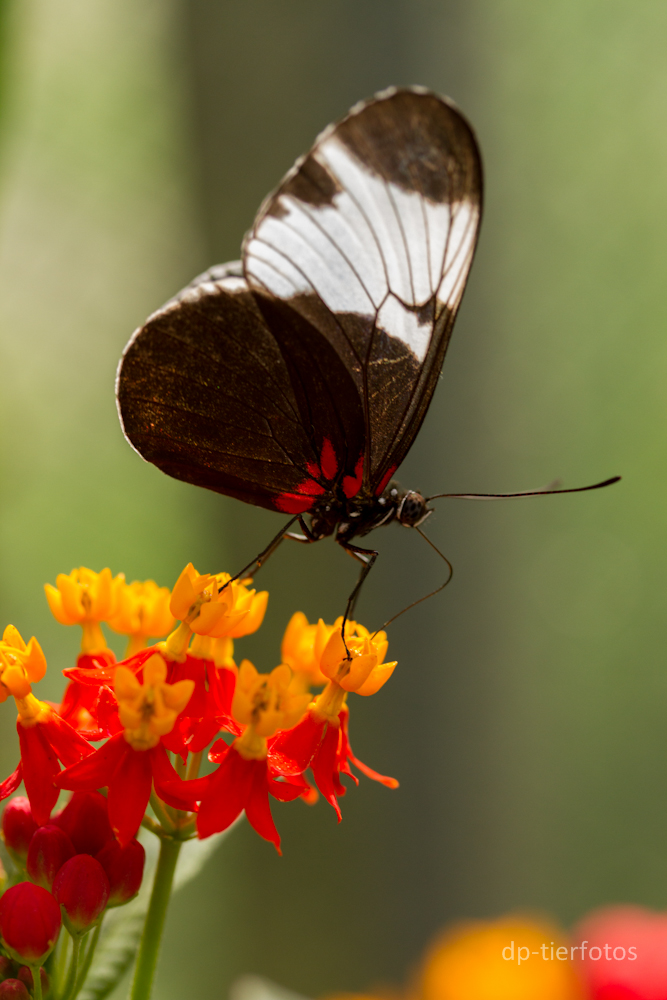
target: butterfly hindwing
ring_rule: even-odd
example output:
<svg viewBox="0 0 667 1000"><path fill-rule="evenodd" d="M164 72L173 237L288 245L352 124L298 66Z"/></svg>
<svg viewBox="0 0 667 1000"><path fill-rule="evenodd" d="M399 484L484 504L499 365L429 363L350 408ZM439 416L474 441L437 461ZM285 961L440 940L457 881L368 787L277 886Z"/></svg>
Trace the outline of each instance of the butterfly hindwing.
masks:
<svg viewBox="0 0 667 1000"><path fill-rule="evenodd" d="M364 453L363 410L353 383L330 344L300 316L276 300L268 306L274 332L270 331L242 277L228 273L235 265L226 265L206 274L150 318L129 343L119 369L118 398L125 434L138 452L169 475L261 506L298 513L307 509L344 474L348 447L357 455Z"/></svg>

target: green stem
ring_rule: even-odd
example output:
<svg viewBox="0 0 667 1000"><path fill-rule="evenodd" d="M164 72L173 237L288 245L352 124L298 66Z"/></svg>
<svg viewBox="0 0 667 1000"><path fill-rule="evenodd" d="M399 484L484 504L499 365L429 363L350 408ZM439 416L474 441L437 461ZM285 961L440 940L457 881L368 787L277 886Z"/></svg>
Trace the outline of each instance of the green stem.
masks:
<svg viewBox="0 0 667 1000"><path fill-rule="evenodd" d="M139 948L130 1000L149 1000L152 987L162 934L176 865L182 842L169 837L165 837L161 840L159 858L148 911Z"/></svg>
<svg viewBox="0 0 667 1000"><path fill-rule="evenodd" d="M31 966L33 985L33 1000L42 1000L41 967L38 965Z"/></svg>
<svg viewBox="0 0 667 1000"><path fill-rule="evenodd" d="M95 950L99 939L101 928L102 919L101 917L93 933L83 962L80 970L77 976L73 992L73 998L76 998L84 983L92 962Z"/></svg>
<svg viewBox="0 0 667 1000"><path fill-rule="evenodd" d="M69 1000L73 994L78 966L81 942L81 935L72 935L73 949L70 961L67 978L62 996L62 1000Z"/></svg>

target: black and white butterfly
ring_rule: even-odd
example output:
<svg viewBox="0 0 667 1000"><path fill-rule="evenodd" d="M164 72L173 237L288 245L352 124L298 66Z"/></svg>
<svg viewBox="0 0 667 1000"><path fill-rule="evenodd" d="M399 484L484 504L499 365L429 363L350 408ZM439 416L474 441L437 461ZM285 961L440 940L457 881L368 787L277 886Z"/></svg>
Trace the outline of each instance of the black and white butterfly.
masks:
<svg viewBox="0 0 667 1000"><path fill-rule="evenodd" d="M293 517L258 559L263 560L298 519L305 542L331 536L363 564L363 579L377 553L355 545L353 540L390 521L416 527L432 512L422 494L402 489L392 478L413 443L433 395L474 254L482 207L482 167L472 127L451 102L421 88L391 89L355 106L343 120L327 128L263 204L243 244L242 261L212 268L147 320L128 343L119 368L117 387L119 411L126 436L140 455L174 477ZM361 580L347 605L351 611Z"/></svg>

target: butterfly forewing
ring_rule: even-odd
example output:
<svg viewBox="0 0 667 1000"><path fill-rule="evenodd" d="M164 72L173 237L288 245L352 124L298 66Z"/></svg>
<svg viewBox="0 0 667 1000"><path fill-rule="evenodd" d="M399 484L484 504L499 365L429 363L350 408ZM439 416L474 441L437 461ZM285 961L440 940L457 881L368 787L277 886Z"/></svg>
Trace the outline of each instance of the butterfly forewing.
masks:
<svg viewBox="0 0 667 1000"><path fill-rule="evenodd" d="M280 298L307 318L333 346L353 378L362 401L366 433L365 484L376 489L405 456L422 421L432 396L473 256L481 208L481 167L475 139L467 123L451 104L425 91L392 91L354 109L341 123L327 129L264 205L244 245L244 270L250 287L257 290L260 309L266 296Z"/></svg>

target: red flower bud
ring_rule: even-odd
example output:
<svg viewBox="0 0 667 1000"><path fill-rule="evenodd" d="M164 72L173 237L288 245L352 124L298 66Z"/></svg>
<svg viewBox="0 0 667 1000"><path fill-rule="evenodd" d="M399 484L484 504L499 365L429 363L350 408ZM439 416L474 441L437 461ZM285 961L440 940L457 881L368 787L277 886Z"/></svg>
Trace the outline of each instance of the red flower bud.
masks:
<svg viewBox="0 0 667 1000"><path fill-rule="evenodd" d="M5 945L17 960L34 964L43 961L56 943L61 925L60 909L56 900L46 889L28 882L22 882L6 890L0 900L0 934Z"/></svg>
<svg viewBox="0 0 667 1000"><path fill-rule="evenodd" d="M11 978L0 983L0 1000L27 1000L31 1000L30 995L26 986L20 979Z"/></svg>
<svg viewBox="0 0 667 1000"><path fill-rule="evenodd" d="M109 906L123 905L133 898L139 890L142 881L145 859L145 851L143 846L134 838L123 848L116 840L112 838L96 856L105 871L110 883Z"/></svg>
<svg viewBox="0 0 667 1000"><path fill-rule="evenodd" d="M107 799L98 791L83 792L74 792L66 807L52 820L66 832L74 846L76 854L89 854L95 856L113 835L108 816Z"/></svg>
<svg viewBox="0 0 667 1000"><path fill-rule="evenodd" d="M4 842L11 855L20 865L24 867L30 841L37 828L37 824L33 817L29 801L25 796L18 796L8 802L4 810L2 821L2 834Z"/></svg>
<svg viewBox="0 0 667 1000"><path fill-rule="evenodd" d="M4 979L12 976L12 970L13 964L11 960L5 956L0 955L0 980L4 980Z"/></svg>
<svg viewBox="0 0 667 1000"><path fill-rule="evenodd" d="M65 863L58 873L54 882L53 891L55 897L65 911L65 921L68 928L72 933L82 932L90 927L105 909L109 898L110 890L109 880L100 862L87 854L78 854Z"/></svg>
<svg viewBox="0 0 667 1000"><path fill-rule="evenodd" d="M31 993L33 989L33 974L31 969L27 966L22 966L17 973L17 979L24 983ZM40 968L40 976L42 992L42 996L46 997L50 990L50 979L44 968Z"/></svg>
<svg viewBox="0 0 667 1000"><path fill-rule="evenodd" d="M50 891L57 873L66 861L74 856L75 851L69 837L59 826L49 825L38 828L32 838L28 851L26 866L27 872L31 880L35 883Z"/></svg>

